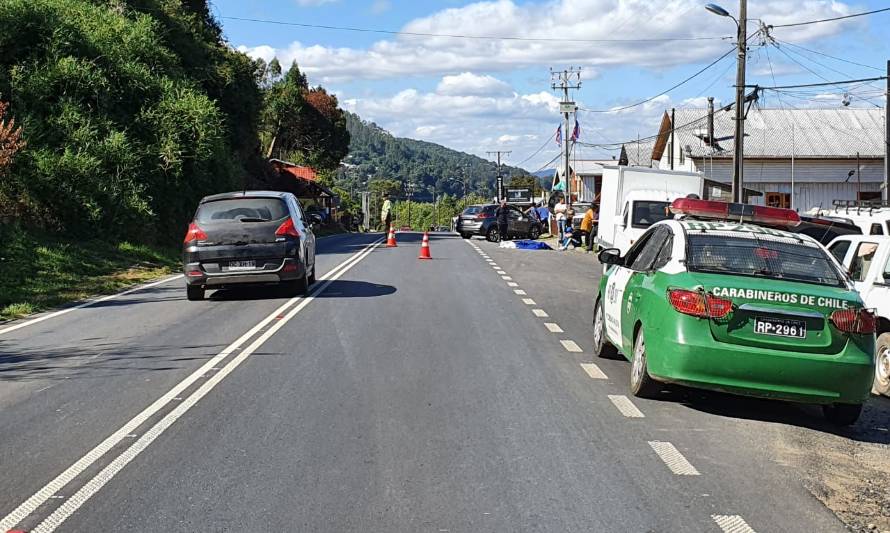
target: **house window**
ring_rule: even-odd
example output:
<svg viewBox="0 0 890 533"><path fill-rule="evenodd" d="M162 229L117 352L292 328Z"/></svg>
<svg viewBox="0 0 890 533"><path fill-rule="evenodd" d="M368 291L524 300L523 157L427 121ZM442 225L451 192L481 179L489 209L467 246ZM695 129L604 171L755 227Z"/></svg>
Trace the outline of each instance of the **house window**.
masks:
<svg viewBox="0 0 890 533"><path fill-rule="evenodd" d="M790 208L791 204L791 197L789 193L771 192L767 192L765 195L765 205L771 207L786 208Z"/></svg>

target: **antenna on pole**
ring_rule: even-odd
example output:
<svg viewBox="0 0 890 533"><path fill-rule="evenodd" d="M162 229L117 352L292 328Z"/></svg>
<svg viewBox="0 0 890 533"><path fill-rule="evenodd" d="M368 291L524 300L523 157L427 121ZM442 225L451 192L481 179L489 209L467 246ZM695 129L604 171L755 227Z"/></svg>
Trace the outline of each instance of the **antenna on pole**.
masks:
<svg viewBox="0 0 890 533"><path fill-rule="evenodd" d="M574 101L569 100L569 90L577 90L581 88L581 67L570 67L561 71L555 71L551 68L550 70L552 90L563 90L563 99L560 103L560 111L564 116L564 124L563 137L565 142L564 145L563 179L564 179L566 201L567 205L571 205L572 186L570 168L570 155L571 151L569 143L571 139L569 115L577 112L577 107Z"/></svg>

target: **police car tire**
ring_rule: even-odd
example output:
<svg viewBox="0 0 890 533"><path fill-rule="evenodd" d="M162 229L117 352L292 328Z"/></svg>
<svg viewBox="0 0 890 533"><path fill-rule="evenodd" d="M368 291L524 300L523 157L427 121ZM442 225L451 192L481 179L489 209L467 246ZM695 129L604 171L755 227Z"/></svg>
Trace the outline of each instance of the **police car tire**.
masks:
<svg viewBox="0 0 890 533"><path fill-rule="evenodd" d="M642 326L638 330L634 344L631 374L631 391L634 396L641 398L652 398L659 392L660 388L659 384L649 376L645 347L645 339Z"/></svg>
<svg viewBox="0 0 890 533"><path fill-rule="evenodd" d="M834 404L830 405L823 405L823 415L832 424L840 426L847 426L855 424L861 414L862 408L862 404Z"/></svg>
<svg viewBox="0 0 890 533"><path fill-rule="evenodd" d="M890 333L882 333L877 337L875 378L873 388L874 393L886 396L890 396Z"/></svg>
<svg viewBox="0 0 890 533"><path fill-rule="evenodd" d="M603 304L601 300L597 300L594 310L592 326L594 330L594 336L593 341L595 353L598 357L606 359L613 359L617 358L617 350L606 338ZM598 316L602 318L599 330L599 342L597 342L596 332L597 328L597 320Z"/></svg>

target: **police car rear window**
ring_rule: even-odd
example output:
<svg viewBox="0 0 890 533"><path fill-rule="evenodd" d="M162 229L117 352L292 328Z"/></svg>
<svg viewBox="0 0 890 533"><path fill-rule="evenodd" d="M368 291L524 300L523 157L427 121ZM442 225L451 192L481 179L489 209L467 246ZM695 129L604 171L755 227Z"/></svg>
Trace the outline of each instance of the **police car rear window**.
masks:
<svg viewBox="0 0 890 533"><path fill-rule="evenodd" d="M690 233L688 237L687 268L692 271L740 275L837 286L844 285L844 278L821 247L813 243L763 235L738 236L727 232L711 232L703 234Z"/></svg>

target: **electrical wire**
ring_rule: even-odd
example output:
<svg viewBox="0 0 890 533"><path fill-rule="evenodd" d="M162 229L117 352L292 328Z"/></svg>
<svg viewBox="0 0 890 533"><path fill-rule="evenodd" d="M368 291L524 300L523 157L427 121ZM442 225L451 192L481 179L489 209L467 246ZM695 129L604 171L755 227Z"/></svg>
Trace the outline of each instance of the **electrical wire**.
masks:
<svg viewBox="0 0 890 533"><path fill-rule="evenodd" d="M789 88L815 87L824 86L838 86L843 84L852 83L883 80L887 80L887 76L883 76L879 77L863 79L850 80L828 81L824 83L801 84L797 85L775 86L770 87L764 86L749 86L751 87L755 87L761 90L790 89Z"/></svg>
<svg viewBox="0 0 890 533"><path fill-rule="evenodd" d="M842 16L823 19L786 24L772 25L773 28L792 27L828 22L847 19L869 15L884 12L890 11L890 7L866 12L858 13Z"/></svg>
<svg viewBox="0 0 890 533"><path fill-rule="evenodd" d="M774 46L787 57L797 64L823 80L830 83L830 80L793 58L791 55L776 44ZM797 52L789 51L802 58L834 72L846 76L850 76L849 74L830 67L828 67L818 62L811 58L808 58ZM866 99L865 100L869 103L877 107L881 107L879 105ZM856 80L859 81L863 81L867 82L873 80ZM843 89L839 86L836 86L840 89Z"/></svg>
<svg viewBox="0 0 890 533"><path fill-rule="evenodd" d="M801 46L797 44L777 39L773 39L777 42L787 46L801 49L805 51L838 61L861 67L872 69L883 73L885 69L884 69L838 57L822 52Z"/></svg>
<svg viewBox="0 0 890 533"><path fill-rule="evenodd" d="M525 159L518 163L512 166L519 167L539 154L552 140L549 136L545 141L543 145L536 150L533 154L529 156Z"/></svg>
<svg viewBox="0 0 890 533"><path fill-rule="evenodd" d="M725 36L696 37L656 38L626 39L575 39L536 37L502 36L492 36L402 31L344 26L325 25L274 20L227 16L220 16L221 19L289 26L318 29L406 36L419 37L438 37L462 39L505 41L551 42L598 43L621 42L666 42L689 41L723 40L731 37Z"/></svg>

